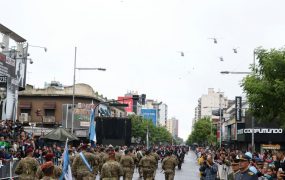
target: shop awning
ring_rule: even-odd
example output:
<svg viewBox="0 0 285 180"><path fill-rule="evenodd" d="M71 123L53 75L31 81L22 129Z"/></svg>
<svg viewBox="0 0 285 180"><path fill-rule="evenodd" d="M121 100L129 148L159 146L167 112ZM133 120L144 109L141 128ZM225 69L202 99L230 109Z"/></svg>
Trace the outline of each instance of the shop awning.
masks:
<svg viewBox="0 0 285 180"><path fill-rule="evenodd" d="M44 102L43 108L46 109L56 109L56 102Z"/></svg>
<svg viewBox="0 0 285 180"><path fill-rule="evenodd" d="M32 102L20 102L19 108L22 109L32 109Z"/></svg>

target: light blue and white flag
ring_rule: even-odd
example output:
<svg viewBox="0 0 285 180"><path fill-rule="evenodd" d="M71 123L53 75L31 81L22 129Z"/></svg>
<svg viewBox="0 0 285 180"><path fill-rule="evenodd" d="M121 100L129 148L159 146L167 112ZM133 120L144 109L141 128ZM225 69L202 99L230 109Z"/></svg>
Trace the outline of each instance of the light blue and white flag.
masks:
<svg viewBox="0 0 285 180"><path fill-rule="evenodd" d="M62 175L60 179L61 179L65 178L65 180L72 180L72 175L70 163L68 149L68 138L66 141L65 148L63 156L63 164Z"/></svg>
<svg viewBox="0 0 285 180"><path fill-rule="evenodd" d="M96 129L95 122L95 110L93 109L91 109L90 118L90 124L89 133L89 137L90 141L96 142L97 141L96 136L95 127Z"/></svg>
<svg viewBox="0 0 285 180"><path fill-rule="evenodd" d="M79 153L79 154L82 160L90 172L92 172L92 168L90 164L88 162L86 158L82 152Z"/></svg>

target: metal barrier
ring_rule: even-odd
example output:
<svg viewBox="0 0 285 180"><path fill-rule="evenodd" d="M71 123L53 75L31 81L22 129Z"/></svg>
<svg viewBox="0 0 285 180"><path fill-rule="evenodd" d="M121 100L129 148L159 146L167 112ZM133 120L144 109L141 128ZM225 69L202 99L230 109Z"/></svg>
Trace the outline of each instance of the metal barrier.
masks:
<svg viewBox="0 0 285 180"><path fill-rule="evenodd" d="M19 162L19 160L12 160L7 162L3 162L1 163L0 161L0 178L1 180L4 179L15 179L13 178L17 177L19 176L15 174L15 170L17 165Z"/></svg>
<svg viewBox="0 0 285 180"><path fill-rule="evenodd" d="M19 176L15 174L15 170L20 160L8 160L10 161L2 162L0 160L0 180L9 179L14 179L18 177ZM62 163L62 159L54 158L53 157L53 161L55 165L59 165L59 167ZM40 163L38 164L43 164L45 162L43 158L37 158L37 161Z"/></svg>

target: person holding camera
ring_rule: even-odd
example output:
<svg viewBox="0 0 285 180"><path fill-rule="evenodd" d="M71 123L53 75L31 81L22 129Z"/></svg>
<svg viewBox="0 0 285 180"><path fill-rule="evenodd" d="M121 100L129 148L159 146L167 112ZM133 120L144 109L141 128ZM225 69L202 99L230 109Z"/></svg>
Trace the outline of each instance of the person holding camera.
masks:
<svg viewBox="0 0 285 180"><path fill-rule="evenodd" d="M206 161L205 160L203 164L199 169L202 175L201 178L201 180L215 180L217 176L218 166L213 161L212 155L208 153Z"/></svg>

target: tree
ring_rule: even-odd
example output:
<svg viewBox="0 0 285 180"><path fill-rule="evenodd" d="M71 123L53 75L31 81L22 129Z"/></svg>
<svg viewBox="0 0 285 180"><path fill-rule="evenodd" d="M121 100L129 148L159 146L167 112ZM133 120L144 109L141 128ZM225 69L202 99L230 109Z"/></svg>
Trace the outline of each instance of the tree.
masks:
<svg viewBox="0 0 285 180"><path fill-rule="evenodd" d="M147 127L149 127L149 139L150 143L154 144L165 143L170 143L172 139L171 133L167 131L167 129L163 127L159 127L155 126L154 125L151 120L144 119L143 117L134 115L131 115L130 118L131 118L132 126L132 136L136 138L141 138L141 140L146 142L146 137Z"/></svg>
<svg viewBox="0 0 285 180"><path fill-rule="evenodd" d="M193 131L192 132L189 136L186 142L189 146L190 145L194 143L203 144L211 144L215 142L216 141L216 137L211 132L211 128L213 133L213 128L210 127L212 126L211 123L212 123L209 118L201 118L203 119L199 119L194 125Z"/></svg>
<svg viewBox="0 0 285 180"><path fill-rule="evenodd" d="M250 108L249 110L255 118L259 121L266 122L270 122L274 121L280 125L285 125L285 50L284 48L276 50L276 49L267 50L260 48L255 51L256 56L258 60L258 64L256 67L252 67L252 71L256 72L244 78L241 85L245 93L246 93Z"/></svg>

